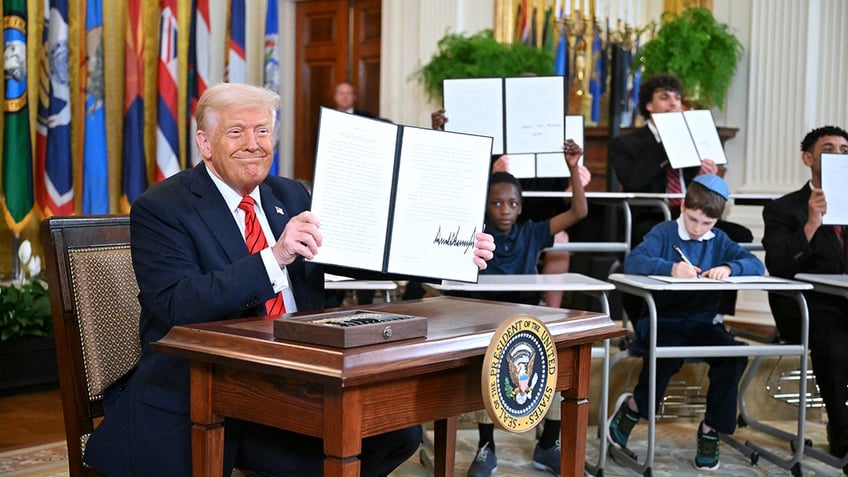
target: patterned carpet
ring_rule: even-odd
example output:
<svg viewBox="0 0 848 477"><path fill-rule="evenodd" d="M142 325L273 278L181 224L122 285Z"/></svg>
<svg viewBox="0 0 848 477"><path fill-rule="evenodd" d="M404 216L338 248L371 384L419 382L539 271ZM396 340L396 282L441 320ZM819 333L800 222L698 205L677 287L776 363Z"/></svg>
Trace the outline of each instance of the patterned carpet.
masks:
<svg viewBox="0 0 848 477"><path fill-rule="evenodd" d="M733 476L775 476L792 475L786 471L760 457L757 467L752 466L746 457L728 446L721 445L721 468L712 472L699 472L692 467L691 462L694 452L694 435L697 422L685 418L660 423L657 427L657 448L652 471L654 476L693 476L698 475ZM64 441L37 446L0 452L0 477L68 477ZM539 477L552 475L532 468L531 463L534 433L514 434L496 431L496 435L499 463L498 477ZM464 477L476 449L477 440L476 429L461 429L458 434L455 476ZM789 448L775 439L755 432L746 427L736 432L741 441L748 439L761 444L785 457L789 457ZM433 474L422 464L422 455L416 455L393 473L391 477L425 477ZM802 475L807 476L835 477L841 475L840 471L809 458L802 460ZM636 427L631 438L631 448L644 458L647 426L643 423ZM639 475L634 471L624 468L608 457L604 475L610 477ZM808 427L807 437L817 444L824 441L824 426L812 422ZM598 463L597 440L589 438L587 458L591 463ZM422 451L426 455L430 455L427 449L432 441L432 431L428 431ZM792 423L780 421L779 426L791 430ZM589 435L593 436L596 431L592 426Z"/></svg>

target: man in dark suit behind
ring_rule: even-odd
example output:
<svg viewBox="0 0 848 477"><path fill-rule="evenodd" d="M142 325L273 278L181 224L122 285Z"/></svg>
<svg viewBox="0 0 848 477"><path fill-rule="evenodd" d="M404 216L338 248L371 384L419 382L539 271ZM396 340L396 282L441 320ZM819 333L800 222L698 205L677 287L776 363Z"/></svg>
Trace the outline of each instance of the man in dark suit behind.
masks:
<svg viewBox="0 0 848 477"><path fill-rule="evenodd" d="M323 309L323 267L304 260L315 256L321 244L318 218L309 212L310 198L306 188L294 180L268 175L272 160L278 94L262 88L240 84L224 83L209 88L198 102L196 140L204 162L154 185L134 203L131 212L131 243L133 263L140 291L142 353L137 367L104 394L105 418L87 442L84 462L110 477L133 476L191 476L191 422L189 414L189 363L185 359L151 351L149 344L162 338L175 325L266 315L266 301L281 294L287 312ZM254 472L257 476L316 475L323 474L323 446L320 439L229 418L225 420L224 476L235 466ZM415 452L422 436L419 425L362 440L362 475L385 476ZM249 212L255 213L267 245L261 251L251 254L245 240ZM474 256L478 267L484 268L494 246L478 245ZM250 196L256 205L241 205Z"/></svg>
<svg viewBox="0 0 848 477"><path fill-rule="evenodd" d="M334 92L334 100L337 110L350 113L357 115L372 118L376 117L372 113L359 109L355 108L357 97L354 84L349 81L344 81L336 85Z"/></svg>
<svg viewBox="0 0 848 477"><path fill-rule="evenodd" d="M765 249L765 262L770 275L792 279L796 273L841 274L848 272L843 238L839 236L843 228L821 224L827 209L826 197L821 188L821 153L848 154L848 132L838 127L826 126L809 131L801 143L802 161L811 170L811 180L800 189L775 200L764 207L763 214L765 229L762 243ZM809 344L813 369L818 387L825 404L828 418L827 431L830 454L842 458L848 450L848 362L848 300L838 296L813 292L805 292L810 315ZM797 307L789 298L770 294L769 302L782 338L797 343L800 338L800 315Z"/></svg>

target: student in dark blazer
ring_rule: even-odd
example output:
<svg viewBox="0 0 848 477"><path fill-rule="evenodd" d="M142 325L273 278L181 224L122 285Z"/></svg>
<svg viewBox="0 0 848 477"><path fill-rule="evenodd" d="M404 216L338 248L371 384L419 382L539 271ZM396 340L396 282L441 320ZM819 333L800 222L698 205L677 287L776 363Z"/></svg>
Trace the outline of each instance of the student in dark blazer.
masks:
<svg viewBox="0 0 848 477"><path fill-rule="evenodd" d="M821 188L821 153L848 154L848 132L836 126L825 126L811 130L801 142L802 162L811 170L811 180L800 189L775 200L764 207L763 216L765 228L763 240L766 267L771 275L792 279L798 273L839 274L848 273L844 242L835 227L822 224L828 206L825 195ZM809 342L813 370L828 415L827 431L830 454L842 458L848 450L848 345L848 300L838 296L813 292L805 292L810 317ZM800 314L792 299L771 294L769 300L781 337L789 341L799 342L800 337Z"/></svg>
<svg viewBox="0 0 848 477"><path fill-rule="evenodd" d="M142 355L136 368L107 391L104 398L105 418L89 439L83 461L108 476L191 476L191 422L189 414L189 364L185 359L150 351L150 343L160 339L176 325L266 314L266 301L282 294L286 312L322 309L323 305L323 267L306 261L318 252L321 242L318 218L309 212L310 198L305 188L294 180L268 175L272 159L275 118L280 96L263 88L226 82L207 89L197 105L197 143L205 162L152 186L133 205L131 213L131 242L133 262L140 290ZM323 474L323 446L320 439L229 418L225 420L224 476L237 466L262 476ZM385 476L415 452L421 439L420 426L416 426L364 439L362 445L362 475ZM257 202L249 208L256 216L269 246L251 255L245 242L246 212L239 207L245 195ZM483 269L493 247L490 235L480 234L474 260Z"/></svg>

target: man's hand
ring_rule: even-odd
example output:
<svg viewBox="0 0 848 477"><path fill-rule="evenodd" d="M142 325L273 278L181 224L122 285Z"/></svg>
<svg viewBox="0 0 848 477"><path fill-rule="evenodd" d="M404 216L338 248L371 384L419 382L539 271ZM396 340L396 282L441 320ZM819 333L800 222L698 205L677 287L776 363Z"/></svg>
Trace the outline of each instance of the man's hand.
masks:
<svg viewBox="0 0 848 477"><path fill-rule="evenodd" d="M493 251L495 250L495 246L493 236L487 233L482 232L478 232L475 237L476 241L474 251L474 256L473 260L480 270L484 270L488 267L486 262L493 258Z"/></svg>
<svg viewBox="0 0 848 477"><path fill-rule="evenodd" d="M272 251L277 262L281 268L286 266L294 261L298 255L310 259L314 258L322 242L322 237L319 230L320 224L318 218L309 211L305 211L290 219L278 241L274 244Z"/></svg>
<svg viewBox="0 0 848 477"><path fill-rule="evenodd" d="M443 108L431 113L431 128L435 130L444 130L444 126L448 119Z"/></svg>
<svg viewBox="0 0 848 477"><path fill-rule="evenodd" d="M808 242L810 241L815 233L822 224L823 222L823 216L827 211L827 204L824 192L819 188L812 187L811 193L808 202L808 216L807 221L804 226L804 231Z"/></svg>
<svg viewBox="0 0 848 477"><path fill-rule="evenodd" d="M707 174L718 174L718 167L714 161L705 157L701 162L701 166L698 172L698 175Z"/></svg>

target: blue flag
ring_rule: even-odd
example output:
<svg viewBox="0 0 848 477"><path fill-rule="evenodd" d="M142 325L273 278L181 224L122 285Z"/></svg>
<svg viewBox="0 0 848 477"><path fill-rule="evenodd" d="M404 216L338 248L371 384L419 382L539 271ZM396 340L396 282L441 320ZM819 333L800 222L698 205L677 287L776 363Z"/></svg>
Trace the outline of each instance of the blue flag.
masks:
<svg viewBox="0 0 848 477"><path fill-rule="evenodd" d="M85 119L83 161L82 214L109 214L108 159L106 141L105 112L105 79L103 67L103 48L102 35L103 31L102 0L88 0L86 8L86 34L85 38L86 58L85 97Z"/></svg>

